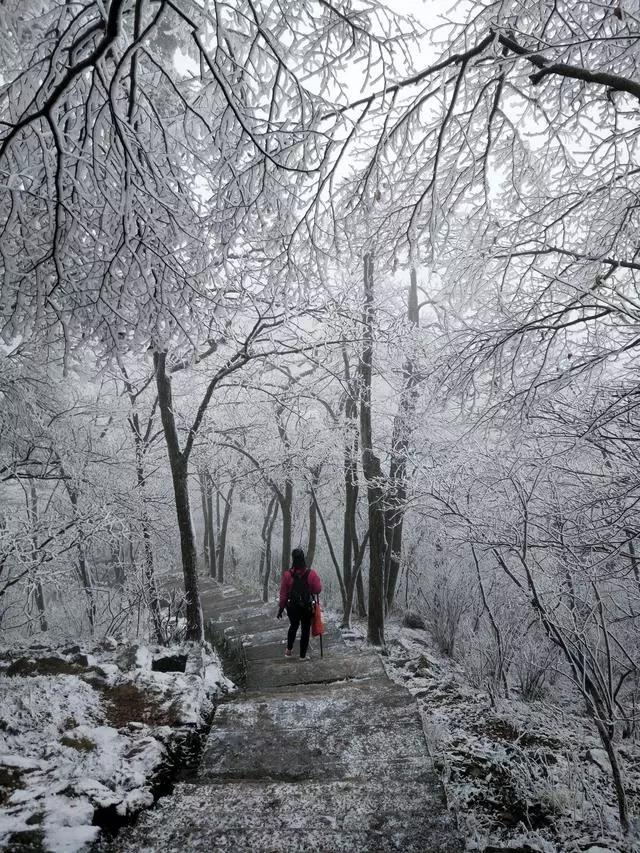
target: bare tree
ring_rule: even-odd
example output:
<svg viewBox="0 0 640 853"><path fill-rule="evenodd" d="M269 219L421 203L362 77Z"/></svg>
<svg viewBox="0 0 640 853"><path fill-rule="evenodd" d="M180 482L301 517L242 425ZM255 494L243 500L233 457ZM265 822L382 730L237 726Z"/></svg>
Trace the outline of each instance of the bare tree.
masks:
<svg viewBox="0 0 640 853"><path fill-rule="evenodd" d="M417 383L420 375L410 354L403 365L403 373L397 413L394 419L389 466L388 488L386 497L385 520L387 547L385 557L385 596L386 606L389 610L393 603L399 575L402 552L402 535L407 492L407 466L410 436L417 395ZM408 294L407 319L409 326L419 327L419 308L416 269L412 268L410 274L410 282Z"/></svg>
<svg viewBox="0 0 640 853"><path fill-rule="evenodd" d="M384 604L385 600L384 563L386 548L384 509L384 481L380 461L373 448L371 407L372 403L371 393L373 358L374 289L374 266L372 254L364 256L364 284L363 347L361 367L360 420L360 436L363 472L367 483L369 526L369 587L368 610L368 642L377 645L384 645Z"/></svg>

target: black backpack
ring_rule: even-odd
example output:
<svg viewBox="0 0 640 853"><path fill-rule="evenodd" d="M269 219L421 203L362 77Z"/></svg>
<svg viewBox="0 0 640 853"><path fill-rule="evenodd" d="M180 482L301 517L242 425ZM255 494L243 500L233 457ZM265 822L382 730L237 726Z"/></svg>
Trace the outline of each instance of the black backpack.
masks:
<svg viewBox="0 0 640 853"><path fill-rule="evenodd" d="M308 585L308 577L311 570L307 569L303 575L292 571L293 583L289 597L289 604L295 608L302 610L312 610L313 598Z"/></svg>

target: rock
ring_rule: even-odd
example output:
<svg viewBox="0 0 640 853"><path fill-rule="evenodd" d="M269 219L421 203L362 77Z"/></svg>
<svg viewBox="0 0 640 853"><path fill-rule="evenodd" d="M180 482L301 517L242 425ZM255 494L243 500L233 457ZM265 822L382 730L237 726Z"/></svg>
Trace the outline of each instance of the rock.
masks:
<svg viewBox="0 0 640 853"><path fill-rule="evenodd" d="M72 663L76 664L83 667L90 667L96 665L96 660L94 656L89 654L81 653L75 653L72 658Z"/></svg>
<svg viewBox="0 0 640 853"><path fill-rule="evenodd" d="M16 658L8 667L5 672L6 675L11 677L16 676L22 676L34 674L36 663L35 659L31 658Z"/></svg>
<svg viewBox="0 0 640 853"><path fill-rule="evenodd" d="M424 677L427 677L434 674L434 670L437 671L441 668L439 664L435 659L424 653L422 653L418 661L418 666L416 673Z"/></svg>
<svg viewBox="0 0 640 853"><path fill-rule="evenodd" d="M82 680L89 685L95 689L100 690L105 689L109 685L109 681L97 674L88 673L82 676Z"/></svg>
<svg viewBox="0 0 640 853"><path fill-rule="evenodd" d="M604 749L594 749L587 750L586 756L587 759L598 766L602 770L608 774L610 771L610 764L608 756Z"/></svg>
<svg viewBox="0 0 640 853"><path fill-rule="evenodd" d="M79 752L91 752L95 750L96 746L95 742L81 731L69 731L62 735L60 742L64 745L73 749Z"/></svg>
<svg viewBox="0 0 640 853"><path fill-rule="evenodd" d="M75 655L81 653L82 649L79 645L73 645L62 649L62 653L66 655Z"/></svg>
<svg viewBox="0 0 640 853"><path fill-rule="evenodd" d="M105 669L98 665L94 663L88 667L88 672L94 674L99 678L107 680L108 678L108 673ZM117 673L117 668L113 667L116 671Z"/></svg>
<svg viewBox="0 0 640 853"><path fill-rule="evenodd" d="M145 645L136 647L135 662L135 666L141 669L150 670L152 666L152 655L149 648Z"/></svg>
<svg viewBox="0 0 640 853"><path fill-rule="evenodd" d="M21 853L21 851L44 851L44 833L39 827L33 830L25 830L13 832L9 837L9 847L7 849ZM42 822L42 818L38 822Z"/></svg>
<svg viewBox="0 0 640 853"><path fill-rule="evenodd" d="M404 614L402 620L402 625L405 627L417 630L426 630L426 624L423 617L415 611L407 610Z"/></svg>
<svg viewBox="0 0 640 853"><path fill-rule="evenodd" d="M89 777L85 777L73 782L65 792L67 795L78 796L86 796L95 808L107 808L118 804L122 799L122 795L115 792L97 780Z"/></svg>
<svg viewBox="0 0 640 853"><path fill-rule="evenodd" d="M126 671L136 668L137 664L137 659L138 646L134 644L133 645L127 646L120 649L116 659L117 664L121 670Z"/></svg>
<svg viewBox="0 0 640 853"><path fill-rule="evenodd" d="M516 842L515 846L491 845L485 847L483 853L541 853L542 848L536 846L532 846L527 843L521 844Z"/></svg>
<svg viewBox="0 0 640 853"><path fill-rule="evenodd" d="M105 636L101 642L100 647L108 651L114 651L117 649L118 643L116 639L109 636Z"/></svg>
<svg viewBox="0 0 640 853"><path fill-rule="evenodd" d="M486 767L475 765L470 765L465 768L465 775L474 779L485 779L489 774L489 769L485 766Z"/></svg>
<svg viewBox="0 0 640 853"><path fill-rule="evenodd" d="M118 673L119 671L115 665L105 664L105 668L95 664L89 666L81 676L82 680L96 689L100 690L106 688L110 683L110 674Z"/></svg>
<svg viewBox="0 0 640 853"><path fill-rule="evenodd" d="M196 675L202 677L204 674L206 667L205 652L201 645L194 645L189 651L184 671L187 674Z"/></svg>

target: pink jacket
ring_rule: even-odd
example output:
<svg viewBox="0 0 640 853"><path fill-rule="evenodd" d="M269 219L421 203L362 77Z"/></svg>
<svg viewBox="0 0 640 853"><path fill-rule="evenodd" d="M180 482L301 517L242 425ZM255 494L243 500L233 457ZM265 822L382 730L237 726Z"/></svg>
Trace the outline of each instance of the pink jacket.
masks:
<svg viewBox="0 0 640 853"><path fill-rule="evenodd" d="M283 573L280 587L279 604L280 608L285 609L293 585L293 576L292 571L302 575L308 570L306 569L297 569L293 570L288 570ZM320 593L322 589L322 585L319 577L315 570L311 569L307 578L307 582L312 595L316 595Z"/></svg>

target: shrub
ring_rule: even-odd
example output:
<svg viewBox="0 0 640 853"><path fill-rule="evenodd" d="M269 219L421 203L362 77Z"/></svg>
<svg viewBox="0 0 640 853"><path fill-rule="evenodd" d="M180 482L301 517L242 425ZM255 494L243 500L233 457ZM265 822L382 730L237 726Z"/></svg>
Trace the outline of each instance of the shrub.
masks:
<svg viewBox="0 0 640 853"><path fill-rule="evenodd" d="M418 612L411 610L406 610L402 619L402 624L404 627L418 630L426 630L426 624L424 619Z"/></svg>

